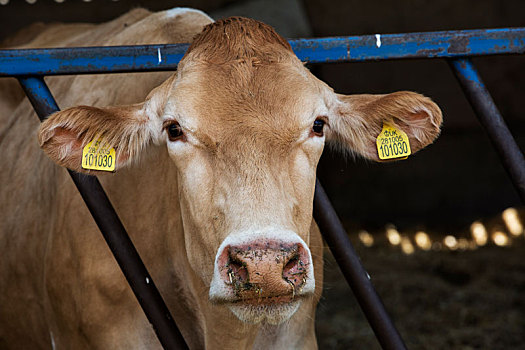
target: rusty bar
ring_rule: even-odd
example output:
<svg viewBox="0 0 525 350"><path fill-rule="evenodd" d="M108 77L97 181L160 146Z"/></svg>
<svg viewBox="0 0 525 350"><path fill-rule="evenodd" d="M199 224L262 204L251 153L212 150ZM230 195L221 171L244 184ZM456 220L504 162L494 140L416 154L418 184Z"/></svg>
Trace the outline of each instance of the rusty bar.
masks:
<svg viewBox="0 0 525 350"><path fill-rule="evenodd" d="M525 159L522 152L516 142L476 69L469 58L458 59L450 60L449 63L456 77L460 83L466 96L474 110L479 120L484 127L501 159L505 169L509 175L523 203L525 203Z"/></svg>
<svg viewBox="0 0 525 350"><path fill-rule="evenodd" d="M184 349L188 348L169 311L133 244L97 177L78 173L68 170L73 180L116 260L119 265L164 349ZM42 77L20 77L19 81L41 121L45 119L50 114L59 110L55 100Z"/></svg>
<svg viewBox="0 0 525 350"><path fill-rule="evenodd" d="M376 336L383 349L388 350L398 350L407 349L399 333L390 318L380 298L375 290L368 274L361 263L359 258L353 247L345 230L318 179L315 190L313 214L323 236L353 292Z"/></svg>

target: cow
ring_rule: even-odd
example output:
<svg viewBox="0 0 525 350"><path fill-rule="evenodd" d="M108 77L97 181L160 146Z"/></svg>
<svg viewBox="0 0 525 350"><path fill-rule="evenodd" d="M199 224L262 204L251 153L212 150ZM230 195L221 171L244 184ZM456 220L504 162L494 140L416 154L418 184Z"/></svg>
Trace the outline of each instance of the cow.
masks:
<svg viewBox="0 0 525 350"><path fill-rule="evenodd" d="M18 48L150 44L192 42L175 73L167 72L61 77L46 78L61 108L40 125L29 103L11 80L2 81L0 139L3 164L0 192L0 349L153 349L161 346L64 168L98 176L168 305L185 340L191 349L317 349L314 327L315 309L321 295L323 267L321 235L311 215L317 164L326 142L350 153L378 162L376 138L385 122L407 133L413 153L429 144L439 135L442 115L438 106L427 97L407 91L378 95L340 95L310 73L293 52L288 42L269 26L255 20L237 17L214 21L201 11L178 8L156 13L139 8L104 24L66 24L40 25L12 40ZM83 148L93 140L99 140L115 151L115 170L111 172L82 168Z"/></svg>

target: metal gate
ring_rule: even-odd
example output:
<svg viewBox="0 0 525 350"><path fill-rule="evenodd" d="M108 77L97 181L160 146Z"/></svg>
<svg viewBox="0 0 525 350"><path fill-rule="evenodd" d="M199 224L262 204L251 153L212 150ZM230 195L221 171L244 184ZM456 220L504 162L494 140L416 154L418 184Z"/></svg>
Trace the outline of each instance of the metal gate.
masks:
<svg viewBox="0 0 525 350"><path fill-rule="evenodd" d="M440 58L447 59L473 108L492 141L521 199L525 204L525 159L470 59L471 56L525 54L525 28L494 29L396 34L289 40L293 50L301 60L310 63L371 61L414 58ZM0 77L14 77L18 79L41 121L59 109L43 78L49 75L62 75L175 70L189 44L176 44L172 45L156 45L44 49L0 50ZM164 349L178 349L187 347L169 311L102 187L96 177L69 171L73 180L158 337ZM321 184L317 180L314 201L314 217L326 241L355 295L379 342L384 349L406 349L405 345L387 313L356 253Z"/></svg>

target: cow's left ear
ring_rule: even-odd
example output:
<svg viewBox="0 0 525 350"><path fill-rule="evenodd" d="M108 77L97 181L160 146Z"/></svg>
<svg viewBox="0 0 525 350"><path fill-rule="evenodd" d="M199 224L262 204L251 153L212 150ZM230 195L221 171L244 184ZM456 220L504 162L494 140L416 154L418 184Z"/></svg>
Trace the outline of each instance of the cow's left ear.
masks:
<svg viewBox="0 0 525 350"><path fill-rule="evenodd" d="M54 162L77 172L90 173L94 171L82 168L83 153L84 147L93 141L101 140L106 149L114 148L116 161L112 159L115 163L115 171L127 165L139 156L142 151L150 144L160 142L162 131L162 115L175 74L150 93L145 102L132 105L100 108L87 106L79 106L66 109L53 114L41 124L38 134L39 144L44 151Z"/></svg>
<svg viewBox="0 0 525 350"><path fill-rule="evenodd" d="M376 143L376 139L381 132L384 123L390 124L404 131L409 138L412 154L433 142L439 134L442 121L442 114L440 108L427 97L413 92L402 91L384 95L335 95L335 102L331 105L329 113L330 126L327 136L328 140L336 143L342 148L375 161L379 160Z"/></svg>

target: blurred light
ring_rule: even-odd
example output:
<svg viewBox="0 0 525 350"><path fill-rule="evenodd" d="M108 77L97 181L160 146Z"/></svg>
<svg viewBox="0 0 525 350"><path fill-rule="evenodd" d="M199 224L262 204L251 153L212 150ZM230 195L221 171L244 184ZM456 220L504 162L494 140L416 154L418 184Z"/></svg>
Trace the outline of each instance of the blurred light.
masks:
<svg viewBox="0 0 525 350"><path fill-rule="evenodd" d="M420 248L426 251L430 250L432 246L432 243L427 233L423 232L424 231L420 231L416 233L415 238L416 245Z"/></svg>
<svg viewBox="0 0 525 350"><path fill-rule="evenodd" d="M444 238L443 242L445 246L451 250L456 250L458 247L458 243L457 239L453 236L452 235L448 235Z"/></svg>
<svg viewBox="0 0 525 350"><path fill-rule="evenodd" d="M33 4L37 1L35 0L26 0L26 2L30 4Z"/></svg>
<svg viewBox="0 0 525 350"><path fill-rule="evenodd" d="M9 2L9 0L0 0L0 5L7 5Z"/></svg>
<svg viewBox="0 0 525 350"><path fill-rule="evenodd" d="M359 230L358 236L361 242L367 247L369 247L373 246L374 242L374 240L373 236L366 231L365 230L361 230L360 232Z"/></svg>
<svg viewBox="0 0 525 350"><path fill-rule="evenodd" d="M401 248L404 254L405 253L407 255L413 254L415 250L413 245L410 240L407 236L403 236L401 239Z"/></svg>
<svg viewBox="0 0 525 350"><path fill-rule="evenodd" d="M54 1L58 3L62 3L66 0L56 0Z"/></svg>
<svg viewBox="0 0 525 350"><path fill-rule="evenodd" d="M502 217L508 230L512 235L517 236L523 233L523 226L519 218L518 211L514 208L509 208L505 210L504 210L502 214Z"/></svg>
<svg viewBox="0 0 525 350"><path fill-rule="evenodd" d="M458 239L458 243L457 245L459 250L465 250L469 249L469 241L465 238L460 238Z"/></svg>
<svg viewBox="0 0 525 350"><path fill-rule="evenodd" d="M478 248L478 246L476 242L474 241L469 241L468 244L469 244L468 247L469 250L474 250Z"/></svg>
<svg viewBox="0 0 525 350"><path fill-rule="evenodd" d="M488 237L488 235L485 227L481 222L477 221L476 221L471 224L470 228L472 236L474 240L478 246L483 246L487 243Z"/></svg>
<svg viewBox="0 0 525 350"><path fill-rule="evenodd" d="M386 225L386 234L390 244L395 245L399 245L401 242L401 237L394 225L390 224Z"/></svg>
<svg viewBox="0 0 525 350"><path fill-rule="evenodd" d="M510 242L509 238L504 232L500 231L496 231L492 233L492 239L495 244L499 246L506 246L510 244Z"/></svg>

